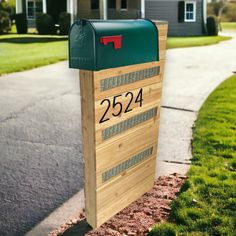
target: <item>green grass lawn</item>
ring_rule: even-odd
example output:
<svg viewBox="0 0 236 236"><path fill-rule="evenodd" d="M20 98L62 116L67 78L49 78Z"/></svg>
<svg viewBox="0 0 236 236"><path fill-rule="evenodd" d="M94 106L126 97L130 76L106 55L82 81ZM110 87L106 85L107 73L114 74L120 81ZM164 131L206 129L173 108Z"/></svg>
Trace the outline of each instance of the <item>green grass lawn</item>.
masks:
<svg viewBox="0 0 236 236"><path fill-rule="evenodd" d="M222 22L221 25L223 30L235 30L236 32L236 22Z"/></svg>
<svg viewBox="0 0 236 236"><path fill-rule="evenodd" d="M180 235L197 236L204 235L219 236L224 235L231 236L236 235L236 76L233 76L220 85L208 98L201 109L196 122L193 134L193 154L192 165L188 174L189 179L182 187L181 191L176 200L171 203L172 211L168 223L159 224L151 231L150 235L154 236L163 235Z"/></svg>
<svg viewBox="0 0 236 236"><path fill-rule="evenodd" d="M59 61L68 59L68 48L67 37L57 36L42 36L34 34L21 35L15 34L9 34L0 36L0 75L34 68L45 65L51 64ZM217 36L215 37L174 37L168 38L168 48L188 47L208 45L217 43L221 41L230 39L230 37Z"/></svg>
<svg viewBox="0 0 236 236"><path fill-rule="evenodd" d="M67 37L57 36L49 36L29 35L31 34L24 35L11 34L0 36L0 75L13 72L21 71L49 64L64 60L68 58L68 54Z"/></svg>
<svg viewBox="0 0 236 236"><path fill-rule="evenodd" d="M220 43L219 42L231 39L231 37L221 36L199 36L197 37L169 37L167 43L167 48L169 49L174 48L187 47L204 46L214 44Z"/></svg>

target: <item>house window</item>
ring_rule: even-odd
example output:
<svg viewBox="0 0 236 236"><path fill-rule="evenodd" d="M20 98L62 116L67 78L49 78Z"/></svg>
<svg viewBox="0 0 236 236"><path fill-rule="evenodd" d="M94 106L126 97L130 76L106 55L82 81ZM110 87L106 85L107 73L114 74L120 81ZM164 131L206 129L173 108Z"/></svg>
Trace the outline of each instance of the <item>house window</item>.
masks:
<svg viewBox="0 0 236 236"><path fill-rule="evenodd" d="M34 18L35 15L34 10L34 2L32 1L28 1L28 7L27 5L28 14L28 18Z"/></svg>
<svg viewBox="0 0 236 236"><path fill-rule="evenodd" d="M127 0L121 0L121 9L123 10L127 10Z"/></svg>
<svg viewBox="0 0 236 236"><path fill-rule="evenodd" d="M111 9L116 9L116 0L109 0L108 3L108 8Z"/></svg>
<svg viewBox="0 0 236 236"><path fill-rule="evenodd" d="M91 0L91 9L94 10L98 10L99 8L99 0Z"/></svg>
<svg viewBox="0 0 236 236"><path fill-rule="evenodd" d="M190 1L185 1L185 22L195 22L196 20L196 2Z"/></svg>
<svg viewBox="0 0 236 236"><path fill-rule="evenodd" d="M27 3L27 15L28 19L35 19L36 17L36 13L42 12L42 0L28 0Z"/></svg>

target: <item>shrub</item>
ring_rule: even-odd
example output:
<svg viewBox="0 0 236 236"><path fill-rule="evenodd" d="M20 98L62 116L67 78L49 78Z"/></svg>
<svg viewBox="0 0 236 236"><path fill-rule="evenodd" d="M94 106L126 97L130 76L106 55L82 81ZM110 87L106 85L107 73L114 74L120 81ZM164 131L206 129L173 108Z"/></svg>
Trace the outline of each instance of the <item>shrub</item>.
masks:
<svg viewBox="0 0 236 236"><path fill-rule="evenodd" d="M8 4L9 3L5 1L7 0L1 0L0 3L0 34L7 33L10 29L11 23L9 15L10 14L10 10L11 10Z"/></svg>
<svg viewBox="0 0 236 236"><path fill-rule="evenodd" d="M174 236L178 235L176 233L175 227L171 224L167 223L163 224L160 224L155 226L152 231L147 235L149 236Z"/></svg>
<svg viewBox="0 0 236 236"><path fill-rule="evenodd" d="M9 14L12 13L11 10L11 8L7 0L0 0L0 10L2 10L8 12Z"/></svg>
<svg viewBox="0 0 236 236"><path fill-rule="evenodd" d="M55 34L56 31L55 26L53 20L53 19L49 14L43 13L38 13L36 16L36 27L39 34L44 34L42 35L49 34Z"/></svg>
<svg viewBox="0 0 236 236"><path fill-rule="evenodd" d="M28 25L26 14L20 13L18 14L16 14L14 18L15 18L16 27L18 35L19 34L25 34L27 33Z"/></svg>
<svg viewBox="0 0 236 236"><path fill-rule="evenodd" d="M4 11L5 10L0 10L0 34L7 33L9 31L11 27L10 28L11 23L10 25L10 20L8 12Z"/></svg>
<svg viewBox="0 0 236 236"><path fill-rule="evenodd" d="M214 16L209 16L207 19L207 31L209 36L214 36L218 35L218 21L216 17Z"/></svg>
<svg viewBox="0 0 236 236"><path fill-rule="evenodd" d="M63 35L68 35L71 23L71 14L66 12L62 12L61 14L60 12L59 21L59 26L60 34Z"/></svg>

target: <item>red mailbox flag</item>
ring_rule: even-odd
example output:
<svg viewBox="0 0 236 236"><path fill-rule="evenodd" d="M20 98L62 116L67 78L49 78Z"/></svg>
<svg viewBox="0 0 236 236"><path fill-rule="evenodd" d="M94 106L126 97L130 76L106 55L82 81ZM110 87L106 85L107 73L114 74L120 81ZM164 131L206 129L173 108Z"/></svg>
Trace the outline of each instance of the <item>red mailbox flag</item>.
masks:
<svg viewBox="0 0 236 236"><path fill-rule="evenodd" d="M114 44L114 48L116 49L120 49L122 45L122 36L120 35L116 36L105 36L100 38L100 43L104 44L105 45L109 44L107 43L112 43Z"/></svg>

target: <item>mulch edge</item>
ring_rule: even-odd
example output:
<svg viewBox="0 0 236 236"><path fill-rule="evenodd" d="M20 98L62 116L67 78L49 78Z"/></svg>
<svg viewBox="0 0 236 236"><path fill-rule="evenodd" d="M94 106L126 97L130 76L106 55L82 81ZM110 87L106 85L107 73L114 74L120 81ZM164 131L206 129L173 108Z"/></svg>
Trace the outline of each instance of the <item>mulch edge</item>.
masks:
<svg viewBox="0 0 236 236"><path fill-rule="evenodd" d="M169 215L170 215L171 209L169 206L171 202L175 199L177 194L180 190L182 185L186 181L187 176L176 173L167 176L161 176L156 180L152 189L113 217L97 229L90 231L85 235L90 236L117 235L144 235L148 233L156 223L161 222L167 220ZM83 212L78 213L78 216L75 217L59 227L59 228L51 232L48 236L60 236L64 234L68 230L77 225L82 221L86 219L84 209Z"/></svg>

